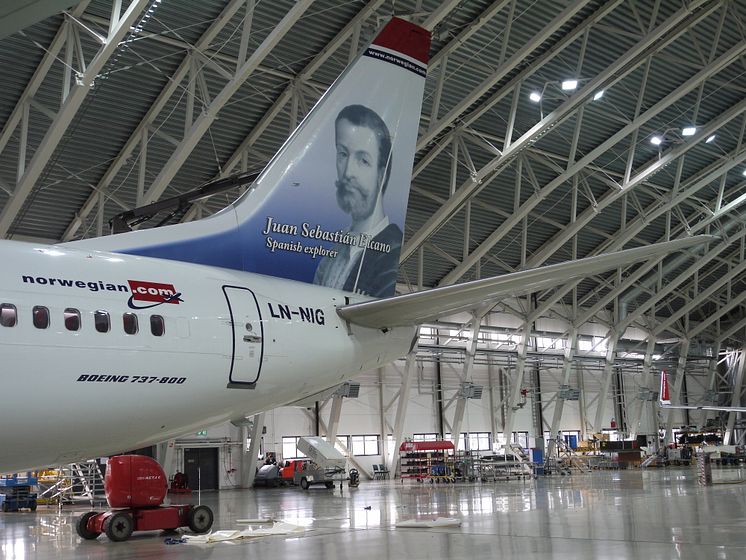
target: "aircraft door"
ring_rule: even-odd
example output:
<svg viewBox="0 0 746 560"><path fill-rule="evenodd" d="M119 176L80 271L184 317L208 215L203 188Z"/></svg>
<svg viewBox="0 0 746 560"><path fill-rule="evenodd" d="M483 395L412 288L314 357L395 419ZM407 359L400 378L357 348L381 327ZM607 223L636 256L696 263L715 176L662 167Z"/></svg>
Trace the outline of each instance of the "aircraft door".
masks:
<svg viewBox="0 0 746 560"><path fill-rule="evenodd" d="M250 389L254 388L259 378L263 357L263 340L264 336L262 318L257 300L253 292L246 288L231 286L223 286L223 291L225 295L230 315L230 323L232 330L232 357L229 375L228 388L239 388Z"/></svg>

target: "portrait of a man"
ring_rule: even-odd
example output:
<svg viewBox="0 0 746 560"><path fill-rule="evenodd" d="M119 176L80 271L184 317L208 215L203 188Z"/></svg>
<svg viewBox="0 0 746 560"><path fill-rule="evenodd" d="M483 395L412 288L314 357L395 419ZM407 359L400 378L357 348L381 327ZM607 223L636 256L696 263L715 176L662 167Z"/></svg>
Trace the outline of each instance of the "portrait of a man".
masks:
<svg viewBox="0 0 746 560"><path fill-rule="evenodd" d="M335 121L336 165L336 201L341 210L350 215L349 232L359 240L356 244L338 244L336 256L323 258L315 272L314 283L361 294L380 297L393 294L398 273L398 263L403 235L399 226L390 222L384 210L383 202L391 172L392 142L388 127L376 112L362 105L350 105L340 111Z"/></svg>

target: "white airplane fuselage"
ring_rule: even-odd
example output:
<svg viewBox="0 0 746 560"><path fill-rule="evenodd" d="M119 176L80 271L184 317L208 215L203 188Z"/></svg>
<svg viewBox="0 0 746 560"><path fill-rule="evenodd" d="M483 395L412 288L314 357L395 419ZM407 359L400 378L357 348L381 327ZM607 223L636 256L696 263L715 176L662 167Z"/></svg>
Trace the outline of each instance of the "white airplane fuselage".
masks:
<svg viewBox="0 0 746 560"><path fill-rule="evenodd" d="M348 302L350 294L309 284L238 271L157 259L13 242L0 242L0 304L5 304L5 324L17 318L13 326L0 326L0 426L3 432L0 450L0 470L8 472L46 465L56 465L154 444L204 427L287 404L333 386L359 372L385 364L407 353L417 332L414 327L378 330L348 324L337 315L335 308ZM33 318L36 306L48 308L49 327L35 326ZM136 315L137 334L126 333L124 314ZM98 312L99 328L105 330L107 313L111 324L107 332L97 330L94 315ZM153 335L151 320L157 333L161 316L165 328L161 336ZM127 328L132 333L134 317L127 315ZM80 312L80 328L74 331L76 313ZM37 310L41 326L45 311Z"/></svg>

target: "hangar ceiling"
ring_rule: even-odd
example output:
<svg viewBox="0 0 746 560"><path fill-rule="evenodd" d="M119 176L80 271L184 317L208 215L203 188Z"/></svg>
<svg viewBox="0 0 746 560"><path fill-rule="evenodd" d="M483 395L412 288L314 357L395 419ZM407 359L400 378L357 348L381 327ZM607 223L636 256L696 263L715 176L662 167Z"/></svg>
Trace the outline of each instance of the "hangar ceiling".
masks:
<svg viewBox="0 0 746 560"><path fill-rule="evenodd" d="M538 294L534 315L558 313L575 324L604 313L607 322L641 327L661 338L741 339L744 326L746 226L742 206L746 198L746 3L729 0L564 0L361 1L301 0L90 0L0 39L0 64L5 80L0 95L0 230L3 238L60 242L106 234L112 216L141 204L189 191L216 177L261 169L304 115L388 16L406 17L434 31L407 221L400 282L403 290L449 284L688 235L710 233L720 237L701 249L633 266ZM217 211L236 197L235 189L149 223L188 221ZM578 81L573 89L562 88L566 80Z"/></svg>

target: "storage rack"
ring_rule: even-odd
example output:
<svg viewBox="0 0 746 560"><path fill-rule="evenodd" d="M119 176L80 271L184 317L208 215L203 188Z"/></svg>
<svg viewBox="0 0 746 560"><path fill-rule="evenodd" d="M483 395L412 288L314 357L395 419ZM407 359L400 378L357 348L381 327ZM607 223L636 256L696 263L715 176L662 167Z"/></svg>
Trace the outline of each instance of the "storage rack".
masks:
<svg viewBox="0 0 746 560"><path fill-rule="evenodd" d="M414 479L420 482L427 480L438 483L454 482L454 460L452 454L455 446L449 441L437 440L435 441L404 441L400 447L400 479Z"/></svg>

